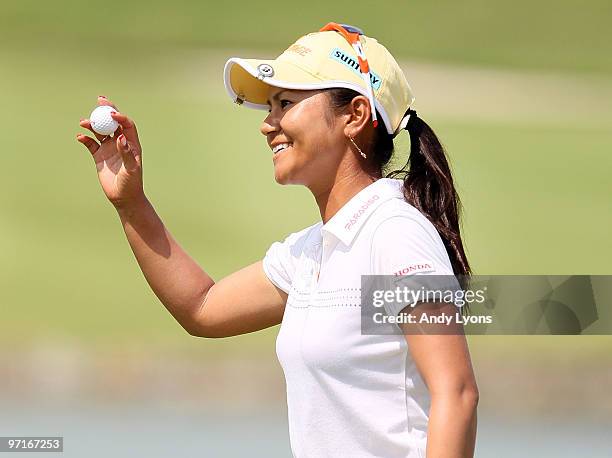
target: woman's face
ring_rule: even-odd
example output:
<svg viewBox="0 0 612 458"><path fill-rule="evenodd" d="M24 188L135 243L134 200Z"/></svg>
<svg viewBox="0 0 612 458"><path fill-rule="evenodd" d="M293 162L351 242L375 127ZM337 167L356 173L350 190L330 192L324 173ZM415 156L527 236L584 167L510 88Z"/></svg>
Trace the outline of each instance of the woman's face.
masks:
<svg viewBox="0 0 612 458"><path fill-rule="evenodd" d="M264 120L260 129L272 151L272 157L276 182L283 184L301 184L313 189L332 179L342 155L345 144L342 123L335 123L327 93L320 91L289 90L271 87L268 98L270 108L268 116Z"/></svg>

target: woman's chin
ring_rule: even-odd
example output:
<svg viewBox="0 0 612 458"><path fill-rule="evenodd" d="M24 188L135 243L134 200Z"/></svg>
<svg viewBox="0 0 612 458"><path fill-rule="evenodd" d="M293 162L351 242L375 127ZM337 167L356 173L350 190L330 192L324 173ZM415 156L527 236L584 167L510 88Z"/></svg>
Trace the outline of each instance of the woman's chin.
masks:
<svg viewBox="0 0 612 458"><path fill-rule="evenodd" d="M310 181L306 172L304 164L292 161L290 157L285 157L284 160L274 162L274 175L276 183L283 185L305 185Z"/></svg>
<svg viewBox="0 0 612 458"><path fill-rule="evenodd" d="M274 171L274 177L276 182L281 185L286 184L288 179L287 174L283 172L283 170L278 167L275 166Z"/></svg>
<svg viewBox="0 0 612 458"><path fill-rule="evenodd" d="M275 170L275 180L277 183L282 185L293 184L293 183L290 178L287 174L279 173Z"/></svg>
<svg viewBox="0 0 612 458"><path fill-rule="evenodd" d="M289 169L278 164L275 164L274 169L274 173L275 181L279 184L283 185L290 184L294 184L294 180L291 173Z"/></svg>

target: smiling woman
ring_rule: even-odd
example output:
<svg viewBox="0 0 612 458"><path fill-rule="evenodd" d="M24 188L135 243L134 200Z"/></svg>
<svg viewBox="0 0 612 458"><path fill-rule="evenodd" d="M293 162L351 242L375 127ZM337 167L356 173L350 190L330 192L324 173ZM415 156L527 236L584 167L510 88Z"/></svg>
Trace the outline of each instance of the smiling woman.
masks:
<svg viewBox="0 0 612 458"><path fill-rule="evenodd" d="M150 286L177 321L192 335L212 338L244 334L280 324L276 350L286 378L291 447L295 457L471 457L474 451L478 394L463 328L454 329L453 335L416 335L412 332L374 335L362 333L361 275L419 274L470 275L459 232L459 203L444 150L433 132L411 107L415 99L403 73L386 48L356 28L330 23L318 32L304 35L275 60L231 58L225 66L226 90L237 104L268 111L260 127L271 149L275 178L278 183L303 185L314 195L322 220L271 245L263 259L216 282L172 239L142 190L142 152L134 122L120 111L111 115L121 126L112 139L77 136L93 155L104 192L117 209L132 250ZM407 166L384 177L383 172L393 153L393 140L404 128L410 133L411 149ZM98 103L115 106L104 97ZM80 124L91 130L89 120Z"/></svg>
<svg viewBox="0 0 612 458"><path fill-rule="evenodd" d="M338 149L340 145L332 141L335 137L330 134L328 124L322 121L329 117L329 100L324 91L307 91L280 89L272 88L270 92L270 105L269 114L261 125L261 133L266 136L273 153L274 168L276 181L282 184L299 184L306 185L312 182L323 167L333 167L333 160L337 158L337 154L322 154L332 148ZM282 117L283 123L282 130L276 126Z"/></svg>

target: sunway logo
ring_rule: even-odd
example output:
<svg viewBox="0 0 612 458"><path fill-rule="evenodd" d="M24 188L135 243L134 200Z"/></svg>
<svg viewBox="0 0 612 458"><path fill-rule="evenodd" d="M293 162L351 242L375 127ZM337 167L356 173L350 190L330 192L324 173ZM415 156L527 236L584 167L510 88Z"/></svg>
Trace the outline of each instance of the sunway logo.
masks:
<svg viewBox="0 0 612 458"><path fill-rule="evenodd" d="M348 232L351 228L357 221L374 202L379 199L379 195L374 195L369 199L354 213L349 221L345 224L345 228Z"/></svg>
<svg viewBox="0 0 612 458"><path fill-rule="evenodd" d="M395 276L401 276L415 273L430 272L434 270L431 263L421 263L419 264L415 264L405 267L394 273Z"/></svg>
<svg viewBox="0 0 612 458"><path fill-rule="evenodd" d="M348 55L339 48L334 48L331 53L330 57L335 60L350 68L359 75L361 75L360 68L358 61L354 58ZM370 68L370 79L372 86L374 90L378 90L381 85L381 77L377 74Z"/></svg>

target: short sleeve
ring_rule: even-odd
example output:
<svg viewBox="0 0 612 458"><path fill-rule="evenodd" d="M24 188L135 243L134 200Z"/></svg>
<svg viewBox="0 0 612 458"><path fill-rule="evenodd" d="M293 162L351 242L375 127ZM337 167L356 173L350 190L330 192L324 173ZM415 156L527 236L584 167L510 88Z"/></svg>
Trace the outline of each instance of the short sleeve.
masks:
<svg viewBox="0 0 612 458"><path fill-rule="evenodd" d="M303 250L311 230L316 224L297 232L291 234L281 242L275 242L270 246L265 255L263 261L263 268L266 275L273 284L288 294L290 290L295 272Z"/></svg>
<svg viewBox="0 0 612 458"><path fill-rule="evenodd" d="M417 280L412 284L427 285L450 284L454 287L458 285L452 276L453 270L445 247L435 227L425 218L416 218L411 215L402 215L388 218L381 222L373 232L371 254L371 275L388 275L397 277L397 283L407 284L406 276L419 275L425 275L446 276L434 278ZM396 306L386 307L389 314L397 315L406 304L402 307Z"/></svg>
<svg viewBox="0 0 612 458"><path fill-rule="evenodd" d="M452 266L444 245L438 233L431 223L425 219L421 221L411 216L393 216L382 221L374 231L372 239L371 266L373 275L407 275L418 274L449 275L453 273Z"/></svg>

